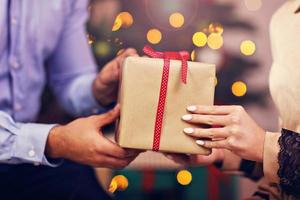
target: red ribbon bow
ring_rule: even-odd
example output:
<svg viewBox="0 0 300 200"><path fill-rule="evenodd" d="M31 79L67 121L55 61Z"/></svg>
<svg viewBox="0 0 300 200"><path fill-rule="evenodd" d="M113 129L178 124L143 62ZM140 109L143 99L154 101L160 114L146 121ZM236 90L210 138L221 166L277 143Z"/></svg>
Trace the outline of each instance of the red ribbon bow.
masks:
<svg viewBox="0 0 300 200"><path fill-rule="evenodd" d="M167 92L169 76L170 62L171 59L176 60L181 60L182 64L181 73L181 81L185 84L187 83L187 79L188 65L187 61L189 60L189 54L187 51L173 52L160 52L153 50L150 46L146 45L143 49L144 53L153 58L160 58L164 59L163 73L162 75L160 91L159 99L157 108L155 124L154 132L153 145L152 149L153 151L157 151L159 150L161 134L162 130L163 121Z"/></svg>

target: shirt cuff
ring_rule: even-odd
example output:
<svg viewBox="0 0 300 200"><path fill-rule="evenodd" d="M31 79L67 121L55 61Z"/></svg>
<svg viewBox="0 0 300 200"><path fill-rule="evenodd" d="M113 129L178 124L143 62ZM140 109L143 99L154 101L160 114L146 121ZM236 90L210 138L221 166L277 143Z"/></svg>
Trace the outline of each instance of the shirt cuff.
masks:
<svg viewBox="0 0 300 200"><path fill-rule="evenodd" d="M101 107L96 100L93 94L92 89L93 83L96 77L96 74L92 73L94 74L91 74L80 76L73 81L71 86L70 89L70 94L72 107L75 111L75 115L85 115L97 113L101 108Z"/></svg>
<svg viewBox="0 0 300 200"><path fill-rule="evenodd" d="M278 177L277 172L279 168L278 159L278 154L280 150L279 143L278 145L278 140L281 134L282 133L279 133L267 132L265 136L264 148L263 163L263 168L264 174L268 179L268 180L272 182L277 183L279 182L279 178Z"/></svg>
<svg viewBox="0 0 300 200"><path fill-rule="evenodd" d="M54 167L58 166L61 164L62 160L51 162L47 159L44 152L45 152L45 148L47 139L50 131L55 125L50 125L38 124L29 123L25 124L21 124L20 127L19 132L17 135L15 143L13 147L13 155L12 157L19 159L27 163L32 163L35 165L40 165L40 164L49 166Z"/></svg>

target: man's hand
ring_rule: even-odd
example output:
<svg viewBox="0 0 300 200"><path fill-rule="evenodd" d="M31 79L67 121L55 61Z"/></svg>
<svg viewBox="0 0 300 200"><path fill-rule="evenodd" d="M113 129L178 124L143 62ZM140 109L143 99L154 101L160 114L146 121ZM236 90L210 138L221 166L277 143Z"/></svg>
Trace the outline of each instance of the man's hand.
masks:
<svg viewBox="0 0 300 200"><path fill-rule="evenodd" d="M96 78L93 84L93 93L95 97L99 102L100 104L105 106L111 103L116 100L118 92L118 88L121 69L121 67L123 63L125 58L129 56L138 56L136 50L131 48L128 48L122 52L114 59L107 64L105 65Z"/></svg>
<svg viewBox="0 0 300 200"><path fill-rule="evenodd" d="M126 166L137 156L139 152L132 150L126 150L104 137L100 129L105 125L115 121L118 116L120 111L119 106L105 114L78 119L64 126L57 126L52 129L48 137L46 148L46 155L52 158L65 158L77 162L90 165L96 167L121 168Z"/></svg>
<svg viewBox="0 0 300 200"><path fill-rule="evenodd" d="M224 151L221 149L212 149L212 153L211 154L207 156L203 155L194 155L176 154L164 154L166 157L170 159L179 164L186 166L203 166L210 165L217 162L223 161L224 157Z"/></svg>

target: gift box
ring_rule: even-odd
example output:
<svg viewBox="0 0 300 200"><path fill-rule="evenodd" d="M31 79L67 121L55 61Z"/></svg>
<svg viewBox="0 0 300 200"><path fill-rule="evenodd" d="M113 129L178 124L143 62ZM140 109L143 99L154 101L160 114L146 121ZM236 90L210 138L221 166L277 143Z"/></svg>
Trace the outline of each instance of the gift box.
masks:
<svg viewBox="0 0 300 200"><path fill-rule="evenodd" d="M212 151L196 144L195 139L183 133L183 129L187 127L197 127L181 120L181 117L187 113L186 108L191 105L213 105L215 84L215 65L196 62L188 62L189 56L187 52L157 52L149 47L145 47L144 52L153 58L143 57L128 57L123 64L120 85L119 102L121 106L121 110L120 119L117 126L116 140L121 147L128 148L166 152L192 154L199 154L208 155Z"/></svg>

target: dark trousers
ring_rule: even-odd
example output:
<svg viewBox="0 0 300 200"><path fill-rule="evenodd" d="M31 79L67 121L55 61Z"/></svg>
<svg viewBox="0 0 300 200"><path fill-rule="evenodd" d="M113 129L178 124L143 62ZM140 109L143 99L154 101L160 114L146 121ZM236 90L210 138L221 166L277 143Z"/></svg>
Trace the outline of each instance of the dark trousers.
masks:
<svg viewBox="0 0 300 200"><path fill-rule="evenodd" d="M54 168L43 166L35 166L27 164L17 165L8 165L0 164L0 199L3 200L112 200L103 190L99 185L95 176L93 169L87 166L77 164L66 160L60 167Z"/></svg>

